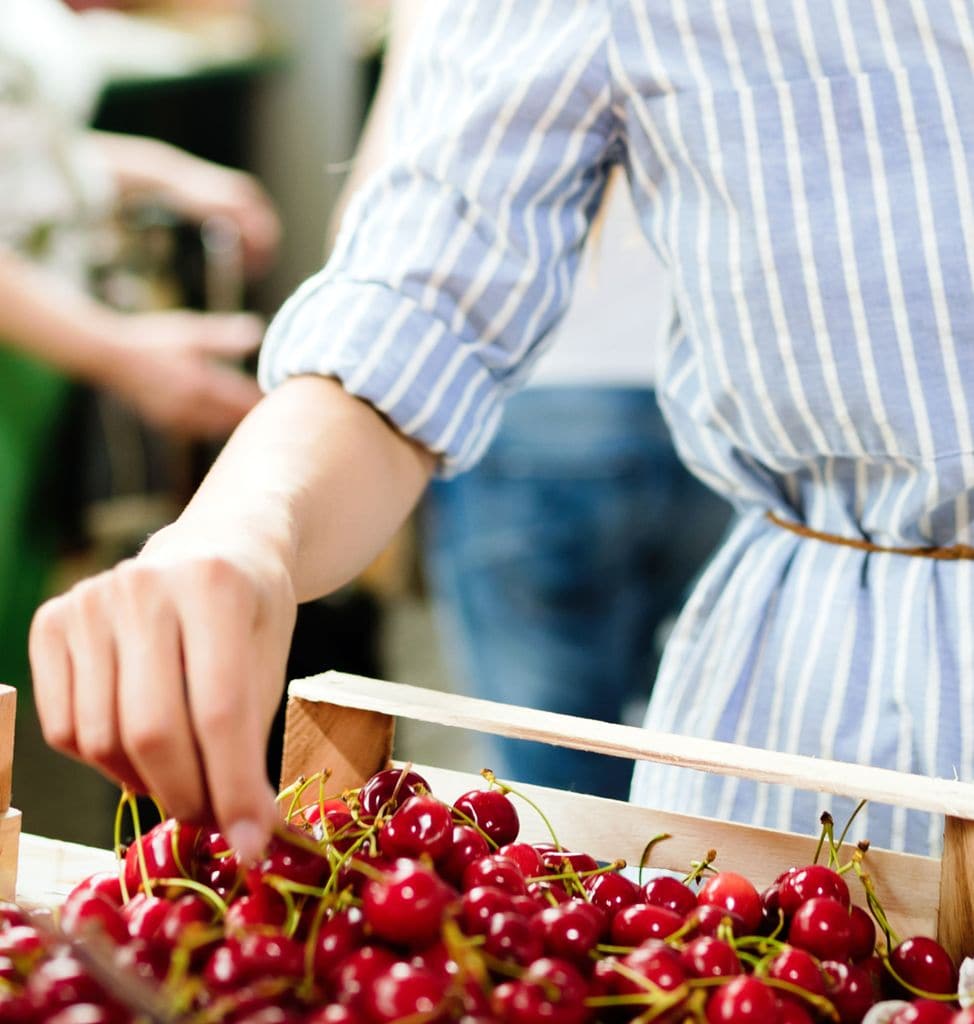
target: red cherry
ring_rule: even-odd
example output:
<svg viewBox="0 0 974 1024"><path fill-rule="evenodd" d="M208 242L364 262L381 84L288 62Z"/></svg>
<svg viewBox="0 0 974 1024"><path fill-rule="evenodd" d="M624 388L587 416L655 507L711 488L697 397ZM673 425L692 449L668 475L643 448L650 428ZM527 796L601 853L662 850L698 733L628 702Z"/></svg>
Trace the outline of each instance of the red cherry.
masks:
<svg viewBox="0 0 974 1024"><path fill-rule="evenodd" d="M276 876L301 885L317 888L324 885L330 874L330 863L323 854L308 848L308 837L293 826L286 826L283 831L272 836L265 856L246 873L247 886L251 892L256 892L266 884L266 876Z"/></svg>
<svg viewBox="0 0 974 1024"><path fill-rule="evenodd" d="M692 926L689 936L704 935L717 936L723 924L729 927L733 936L738 937L748 934L747 926L741 917L732 911L712 905L701 905L696 908L688 915L686 922Z"/></svg>
<svg viewBox="0 0 974 1024"><path fill-rule="evenodd" d="M815 1024L815 1020L799 1001L795 997L779 994L776 998L777 1011L776 1024Z"/></svg>
<svg viewBox="0 0 974 1024"><path fill-rule="evenodd" d="M536 846L526 843L511 843L500 846L497 850L497 854L513 861L517 865L525 879L537 878L544 873L544 866L541 855Z"/></svg>
<svg viewBox="0 0 974 1024"><path fill-rule="evenodd" d="M60 925L66 933L75 937L81 937L91 929L99 930L116 944L125 942L129 937L128 927L119 909L100 896L92 895L87 897L79 895L70 903L63 905L60 915ZM4 954L3 939L18 929L11 929L0 935L0 954Z"/></svg>
<svg viewBox="0 0 974 1024"><path fill-rule="evenodd" d="M461 918L465 932L471 935L486 934L490 920L495 914L515 912L514 897L505 891L492 886L478 886L462 894L460 906Z"/></svg>
<svg viewBox="0 0 974 1024"><path fill-rule="evenodd" d="M414 795L405 800L380 830L378 838L380 848L385 855L393 859L400 857L416 857L427 853L433 860L439 860L447 854L451 847L453 838L453 821L450 807L430 795Z"/></svg>
<svg viewBox="0 0 974 1024"><path fill-rule="evenodd" d="M767 977L786 982L816 996L824 996L826 988L825 981L817 961L810 953L796 947L786 948L768 964Z"/></svg>
<svg viewBox="0 0 974 1024"><path fill-rule="evenodd" d="M327 979L337 964L354 951L364 944L364 922L361 910L357 907L352 906L336 913L322 923L315 940L314 967L316 976L323 980Z"/></svg>
<svg viewBox="0 0 974 1024"><path fill-rule="evenodd" d="M820 964L826 980L826 996L832 1003L839 1015L840 1024L859 1024L866 1013L876 1000L875 992L870 975L860 966L829 960L825 960Z"/></svg>
<svg viewBox="0 0 974 1024"><path fill-rule="evenodd" d="M892 949L889 956L889 965L895 975L908 985L924 993L953 994L957 989L957 972L952 960L940 944L931 938L920 936L906 938Z"/></svg>
<svg viewBox="0 0 974 1024"><path fill-rule="evenodd" d="M363 1016L351 1006L333 1003L322 1008L311 1011L305 1020L305 1024L369 1024Z"/></svg>
<svg viewBox="0 0 974 1024"><path fill-rule="evenodd" d="M389 815L409 797L418 793L430 793L430 786L422 776L411 770L393 768L383 770L373 775L359 790L358 797L362 817L368 820L375 818L381 811Z"/></svg>
<svg viewBox="0 0 974 1024"><path fill-rule="evenodd" d="M780 908L785 915L790 916L807 900L816 897L827 896L837 900L847 909L850 905L850 895L845 879L834 870L823 865L814 864L788 871L780 881L778 897Z"/></svg>
<svg viewBox="0 0 974 1024"><path fill-rule="evenodd" d="M193 934L205 928L213 922L214 912L213 906L199 894L191 892L179 897L168 905L168 912L162 923L158 936L168 947L185 944L192 938Z"/></svg>
<svg viewBox="0 0 974 1024"><path fill-rule="evenodd" d="M274 890L267 886L262 885L255 893L238 897L231 903L224 917L224 929L227 935L239 935L262 927L277 928L284 924L287 917L287 906L283 898Z"/></svg>
<svg viewBox="0 0 974 1024"><path fill-rule="evenodd" d="M135 939L116 948L114 959L121 970L129 974L138 976L148 983L159 983L166 977L171 961L170 951L159 944L139 939Z"/></svg>
<svg viewBox="0 0 974 1024"><path fill-rule="evenodd" d="M171 907L170 901L154 896L148 896L141 892L135 895L120 911L127 924L129 935L134 939L150 940L155 938Z"/></svg>
<svg viewBox="0 0 974 1024"><path fill-rule="evenodd" d="M197 845L203 833L199 827L184 824L170 818L156 825L130 846L126 852L124 864L124 880L130 897L143 888L143 860L150 885L161 879L190 877Z"/></svg>
<svg viewBox="0 0 974 1024"><path fill-rule="evenodd" d="M367 945L361 947L339 961L331 971L331 983L339 1003L355 1006L360 1005L364 991L374 977L391 967L397 960L396 956L386 948L373 945Z"/></svg>
<svg viewBox="0 0 974 1024"><path fill-rule="evenodd" d="M514 843L520 831L519 817L513 803L505 794L495 789L470 791L458 797L453 806L463 819L468 819L472 822L499 846Z"/></svg>
<svg viewBox="0 0 974 1024"><path fill-rule="evenodd" d="M52 1015L45 1018L45 1024L122 1024L129 1019L116 1008L98 1003L76 1003L72 1005L65 1006ZM25 1017L17 1018L19 1024L29 1019ZM8 1020L2 1014L0 1009L0 1021ZM14 1017L8 1019L14 1021Z"/></svg>
<svg viewBox="0 0 974 1024"><path fill-rule="evenodd" d="M686 982L686 972L678 953L663 942L656 940L649 940L638 948L621 959L621 963L625 969L625 973L618 972L611 982L612 990L620 994L640 994L645 995L648 989L654 986L666 992L673 992ZM633 974L651 983L649 986L633 978Z"/></svg>
<svg viewBox="0 0 974 1024"><path fill-rule="evenodd" d="M697 896L691 888L675 877L667 875L659 875L646 882L642 889L643 901L648 904L666 907L685 918L697 905Z"/></svg>
<svg viewBox="0 0 974 1024"><path fill-rule="evenodd" d="M395 1021L411 1020L434 1021L446 1002L446 980L425 969L406 962L398 962L373 976L365 987L362 998L362 1005L370 1019L376 1024L390 1024Z"/></svg>
<svg viewBox="0 0 974 1024"><path fill-rule="evenodd" d="M494 913L487 923L483 946L484 953L500 961L526 966L543 956L547 945L529 921L516 913L508 912Z"/></svg>
<svg viewBox="0 0 974 1024"><path fill-rule="evenodd" d="M946 1004L930 1000L918 999L897 1011L889 1018L887 1024L950 1024L954 1016L954 1008Z"/></svg>
<svg viewBox="0 0 974 1024"><path fill-rule="evenodd" d="M252 932L241 937L239 941L240 956L247 978L274 977L300 978L304 973L304 946L296 940L281 933L263 932Z"/></svg>
<svg viewBox="0 0 974 1024"><path fill-rule="evenodd" d="M62 1007L77 1003L100 1003L105 1001L105 992L75 957L68 954L58 954L43 961L30 972L26 980L25 994L34 1013L44 1018Z"/></svg>
<svg viewBox="0 0 974 1024"><path fill-rule="evenodd" d="M591 903L601 909L610 917L622 908L642 901L642 892L637 884L615 871L586 877L583 881L583 886Z"/></svg>
<svg viewBox="0 0 974 1024"><path fill-rule="evenodd" d="M504 1002L502 1014L495 1012L502 1020L517 1024L584 1024L592 1016L584 1003L588 990L587 982L577 969L569 963L553 958L542 957L531 964L518 981L511 983L513 990Z"/></svg>
<svg viewBox="0 0 974 1024"><path fill-rule="evenodd" d="M712 906L735 913L740 917L747 933L756 933L761 923L763 911L760 895L750 881L735 872L724 871L711 876L702 884L697 895L698 906Z"/></svg>
<svg viewBox="0 0 974 1024"><path fill-rule="evenodd" d="M625 907L613 916L610 931L612 945L625 946L637 946L649 938L663 939L679 930L684 924L683 919L674 911L661 906L640 903Z"/></svg>
<svg viewBox="0 0 974 1024"><path fill-rule="evenodd" d="M478 886L490 886L502 889L514 895L525 894L527 890L527 884L519 868L513 860L494 854L471 862L463 872L462 889L467 891Z"/></svg>
<svg viewBox="0 0 974 1024"><path fill-rule="evenodd" d="M532 918L532 927L543 943L546 954L550 957L557 957L576 963L588 963L601 936L604 920L593 915L588 908L592 905L573 900L557 906L546 908Z"/></svg>
<svg viewBox="0 0 974 1024"><path fill-rule="evenodd" d="M812 954L820 959L830 959L844 961L848 959L851 945L851 930L849 910L832 897L821 896L811 898L800 904L791 921L788 932L789 943Z"/></svg>
<svg viewBox="0 0 974 1024"><path fill-rule="evenodd" d="M116 870L109 872L100 872L89 876L81 882L69 893L64 902L67 903L81 895L97 895L118 907L122 906L123 899L119 874ZM22 923L27 919L22 910L14 904L4 904L2 919L7 923ZM8 916L11 912L6 908L13 908L20 920L14 921Z"/></svg>
<svg viewBox="0 0 974 1024"><path fill-rule="evenodd" d="M856 962L863 960L871 956L875 952L876 936L876 926L873 918L864 908L854 904L850 909L850 959Z"/></svg>
<svg viewBox="0 0 974 1024"><path fill-rule="evenodd" d="M364 887L362 897L362 908L366 923L376 936L389 942L417 946L431 942L439 935L444 914L456 894L430 869L407 858L396 860L394 868L380 878L368 881Z"/></svg>
<svg viewBox="0 0 974 1024"><path fill-rule="evenodd" d="M574 874L578 875L597 871L599 866L597 861L587 853L564 850L549 850L541 853L541 858L547 872L554 874Z"/></svg>
<svg viewBox="0 0 974 1024"><path fill-rule="evenodd" d="M485 837L470 825L454 825L451 834L451 842L447 851L437 862L438 871L445 879L459 889L462 885L463 873L468 865L474 861L489 855L490 850Z"/></svg>
<svg viewBox="0 0 974 1024"><path fill-rule="evenodd" d="M777 1008L775 997L771 989L757 978L750 976L740 976L716 989L706 1004L706 1018L709 1024L767 1024L776 1020Z"/></svg>
<svg viewBox="0 0 974 1024"><path fill-rule="evenodd" d="M680 952L680 959L689 976L696 978L707 978L735 976L742 973L742 968L737 954L732 946L722 940L706 936L700 936L687 943Z"/></svg>

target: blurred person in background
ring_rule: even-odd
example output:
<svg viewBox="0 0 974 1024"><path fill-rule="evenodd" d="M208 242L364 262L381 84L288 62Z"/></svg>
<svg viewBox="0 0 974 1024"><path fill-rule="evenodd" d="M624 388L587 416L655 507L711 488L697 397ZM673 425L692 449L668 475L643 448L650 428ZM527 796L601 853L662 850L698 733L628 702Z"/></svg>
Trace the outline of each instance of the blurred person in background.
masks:
<svg viewBox="0 0 974 1024"><path fill-rule="evenodd" d="M4 0L0 5L0 681L21 687L29 680L26 646L30 618L48 585L57 550L54 482L59 470L58 430L73 380L114 393L152 426L187 437L224 438L260 397L256 382L234 364L260 344L263 322L251 315L211 315L183 309L143 313L120 313L88 295L89 272L99 233L116 206L142 197L165 205L182 217L198 223L213 215L230 219L238 228L249 272L258 274L270 264L278 244L279 226L274 208L259 184L247 174L215 165L152 139L102 134L86 128L101 86L98 69L89 60L73 14L56 0ZM18 754L32 748L28 693L22 689ZM17 773L20 786L28 783L27 770Z"/></svg>
<svg viewBox="0 0 974 1024"><path fill-rule="evenodd" d="M478 465L453 480L433 482L421 509L421 551L452 681L476 696L606 721L639 720L650 692L666 627L678 611L688 586L718 542L729 518L729 506L690 474L676 454L653 390L654 362L672 308L665 271L643 237L624 181L618 173L607 189L601 217L580 268L571 307L557 329L554 344L528 372L527 385L508 399L498 431ZM486 738L489 765L500 777L626 799L633 767L630 760L492 736ZM337 214L372 173L382 167L391 150L391 110L406 52L427 0L393 0L382 76Z"/></svg>

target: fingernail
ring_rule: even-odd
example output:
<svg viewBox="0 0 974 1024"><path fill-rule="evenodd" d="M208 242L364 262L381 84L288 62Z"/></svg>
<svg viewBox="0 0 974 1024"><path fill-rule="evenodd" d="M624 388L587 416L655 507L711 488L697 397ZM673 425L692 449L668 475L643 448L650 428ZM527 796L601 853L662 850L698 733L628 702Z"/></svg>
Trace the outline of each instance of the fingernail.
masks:
<svg viewBox="0 0 974 1024"><path fill-rule="evenodd" d="M266 833L254 821L242 820L232 824L227 828L226 837L229 844L237 853L240 861L246 864L252 864L261 856L267 839Z"/></svg>

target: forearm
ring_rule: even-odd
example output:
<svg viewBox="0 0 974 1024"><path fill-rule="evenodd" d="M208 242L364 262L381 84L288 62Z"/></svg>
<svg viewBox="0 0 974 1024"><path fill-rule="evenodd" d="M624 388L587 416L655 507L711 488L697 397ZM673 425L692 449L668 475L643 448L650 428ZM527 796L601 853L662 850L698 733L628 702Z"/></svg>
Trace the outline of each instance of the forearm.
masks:
<svg viewBox="0 0 974 1024"><path fill-rule="evenodd" d="M299 602L331 592L356 576L380 551L411 510L432 474L434 456L396 431L367 404L347 394L335 380L308 376L291 379L266 397L243 422L228 443L178 523L204 535L236 529L274 553L287 567Z"/></svg>
<svg viewBox="0 0 974 1024"><path fill-rule="evenodd" d="M108 357L114 322L118 314L87 296L84 292L58 276L34 265L14 252L0 246L0 343L52 365L72 376L96 380Z"/></svg>

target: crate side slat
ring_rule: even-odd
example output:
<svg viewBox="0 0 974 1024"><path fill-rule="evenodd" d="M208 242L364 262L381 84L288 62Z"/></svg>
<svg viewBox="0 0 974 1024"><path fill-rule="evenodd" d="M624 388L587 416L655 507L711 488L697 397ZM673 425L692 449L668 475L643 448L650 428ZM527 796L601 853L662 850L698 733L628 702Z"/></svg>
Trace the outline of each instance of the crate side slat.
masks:
<svg viewBox="0 0 974 1024"><path fill-rule="evenodd" d="M939 902L940 915L937 937L957 963L963 956L974 954L974 881L972 877L972 865L974 861L974 822L948 817L945 822L944 845Z"/></svg>
<svg viewBox="0 0 974 1024"><path fill-rule="evenodd" d="M741 872L761 890L786 868L809 863L814 855L817 838L687 815L660 812L619 801L530 785L513 784L544 811L562 845L606 861L621 859L637 866L649 839L664 832L671 837L654 845L647 866L685 873L712 848L717 850L716 868ZM864 863L892 923L901 935L936 934L941 862L934 858L874 849L867 853ZM440 799L452 801L463 792L485 786L480 776L427 765L414 765ZM521 837L527 842L550 841L550 833L538 815L515 796L522 824ZM854 901L865 907L864 887L850 874L847 881ZM851 856L854 847L846 844L842 856L843 862Z"/></svg>
<svg viewBox="0 0 974 1024"><path fill-rule="evenodd" d="M13 758L17 692L15 688L5 685L0 685L0 813L7 812L11 803Z"/></svg>
<svg viewBox="0 0 974 1024"><path fill-rule="evenodd" d="M730 743L655 732L637 727L596 721L347 674L330 672L290 683L289 694L313 702L324 702L444 725L641 760L649 760L765 782L974 820L974 786L951 779L933 779L886 769L746 747Z"/></svg>

